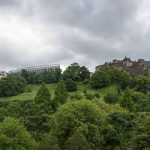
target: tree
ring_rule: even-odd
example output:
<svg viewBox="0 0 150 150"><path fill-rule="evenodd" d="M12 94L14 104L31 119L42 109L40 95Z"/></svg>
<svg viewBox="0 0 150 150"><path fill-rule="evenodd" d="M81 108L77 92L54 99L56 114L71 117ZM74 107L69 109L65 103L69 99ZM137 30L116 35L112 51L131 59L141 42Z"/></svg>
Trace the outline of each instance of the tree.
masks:
<svg viewBox="0 0 150 150"><path fill-rule="evenodd" d="M109 73L108 75L105 71L101 70L97 70L91 77L91 79L90 83L92 88L99 88L106 87L110 85L110 78Z"/></svg>
<svg viewBox="0 0 150 150"><path fill-rule="evenodd" d="M65 82L65 86L68 92L72 92L77 91L77 89L76 82L71 79L66 79Z"/></svg>
<svg viewBox="0 0 150 150"><path fill-rule="evenodd" d="M93 100L95 98L95 94L89 93L91 92L87 92L84 94L85 98L85 99L89 100Z"/></svg>
<svg viewBox="0 0 150 150"><path fill-rule="evenodd" d="M124 71L122 74L121 79L120 86L122 89L126 89L128 86L129 88L132 82L132 79L130 73Z"/></svg>
<svg viewBox="0 0 150 150"><path fill-rule="evenodd" d="M48 89L45 85L44 82L41 87L38 91L35 98L35 103L39 103L50 102L51 98L51 96Z"/></svg>
<svg viewBox="0 0 150 150"><path fill-rule="evenodd" d="M95 98L99 100L101 96L99 93L96 93L94 94Z"/></svg>
<svg viewBox="0 0 150 150"><path fill-rule="evenodd" d="M64 104L66 101L68 97L68 93L66 89L65 85L63 81L60 81L57 86L55 90L55 96L53 102L54 100L54 102L57 106L61 104Z"/></svg>
<svg viewBox="0 0 150 150"><path fill-rule="evenodd" d="M90 77L90 73L88 69L84 66L81 66L77 63L72 63L74 64L69 65L65 71L63 73L63 77L62 75L63 80L70 79L74 80L75 81L84 81L85 79L89 79Z"/></svg>
<svg viewBox="0 0 150 150"><path fill-rule="evenodd" d="M21 103L20 103L17 101L12 101L12 103L11 101L7 107L8 113L9 111L9 116L14 117L20 117L21 111L22 113Z"/></svg>
<svg viewBox="0 0 150 150"><path fill-rule="evenodd" d="M38 146L37 146L35 150L61 150L61 147L60 149L57 143L58 142L56 137L52 136L49 134L45 134L42 136L42 140L40 141Z"/></svg>
<svg viewBox="0 0 150 150"><path fill-rule="evenodd" d="M141 92L146 93L150 91L150 78L144 77L138 77L136 83L136 89Z"/></svg>
<svg viewBox="0 0 150 150"><path fill-rule="evenodd" d="M80 68L80 75L79 75L81 79L81 81L83 81L90 78L90 73L88 69L84 66L83 66L81 67Z"/></svg>
<svg viewBox="0 0 150 150"><path fill-rule="evenodd" d="M50 70L41 72L36 73L38 72L30 72L24 69L21 71L21 76L23 76L27 82L28 83L33 84L45 82L46 83L55 83L59 82L61 75L61 70L60 68L56 68L53 70L54 69Z"/></svg>
<svg viewBox="0 0 150 150"><path fill-rule="evenodd" d="M6 117L4 121L0 123L0 148L3 150L31 150L35 144L35 142L32 138L30 134L21 123L17 120L10 117Z"/></svg>
<svg viewBox="0 0 150 150"><path fill-rule="evenodd" d="M82 150L87 149L100 149L104 143L104 131L107 124L105 121L106 119L105 113L98 108L97 105L90 101L86 100L83 100L74 102L65 103L67 104L61 106L59 110L54 114L50 122L51 122L51 130L49 134L58 140L57 145L62 149L68 150L69 149L75 150L78 148Z"/></svg>
<svg viewBox="0 0 150 150"><path fill-rule="evenodd" d="M69 66L67 68L63 73L63 77L62 75L63 79L63 80L70 79L74 80L75 81L80 81L81 80L79 75L80 71L80 67L78 63L74 63Z"/></svg>
<svg viewBox="0 0 150 150"><path fill-rule="evenodd" d="M124 93L123 97L120 101L120 105L125 108L129 110L130 111L135 111L135 107L134 102L132 99L131 90L128 88L127 87Z"/></svg>
<svg viewBox="0 0 150 150"><path fill-rule="evenodd" d="M27 103L23 106L23 112L22 116L24 117L24 123L29 131L30 131L36 140L40 140L41 138L41 134L48 132L50 128L49 122L50 118L54 111L53 105L53 101L51 100L51 96L48 89L45 85L44 82L41 87L38 91L34 100Z"/></svg>
<svg viewBox="0 0 150 150"><path fill-rule="evenodd" d="M46 105L36 104L32 102L25 104L24 108L23 109L23 113L22 115L24 123L27 128L35 139L39 141L40 140L41 140L42 135L45 133L49 132L50 128L49 120L50 120L52 113L53 115L53 111L51 107L51 106Z"/></svg>
<svg viewBox="0 0 150 150"><path fill-rule="evenodd" d="M0 108L0 122L4 120L4 118L8 116L9 113L7 109L5 108Z"/></svg>
<svg viewBox="0 0 150 150"><path fill-rule="evenodd" d="M150 95L147 94L147 95L143 93L135 92L133 92L131 96L134 103L135 103L135 107L137 112L150 112Z"/></svg>
<svg viewBox="0 0 150 150"><path fill-rule="evenodd" d="M28 84L30 79L30 74L27 70L23 69L21 71L21 76L25 78L23 79L25 79Z"/></svg>
<svg viewBox="0 0 150 150"><path fill-rule="evenodd" d="M134 150L149 150L150 148L150 143L149 145L150 141L150 116L146 115L145 116L141 116L143 117L139 120L139 123L138 123L136 128L135 129L133 136L132 135L131 148Z"/></svg>
<svg viewBox="0 0 150 150"><path fill-rule="evenodd" d="M16 75L9 75L11 76L7 76L7 77L0 80L0 97L5 96L14 96L23 92L26 84L25 80L22 76Z"/></svg>
<svg viewBox="0 0 150 150"><path fill-rule="evenodd" d="M90 145L87 141L84 135L80 132L76 132L76 133L69 137L67 141L64 149L67 150L91 150Z"/></svg>
<svg viewBox="0 0 150 150"><path fill-rule="evenodd" d="M112 93L108 93L104 98L104 99L106 103L115 104L118 102L118 96L117 95Z"/></svg>
<svg viewBox="0 0 150 150"><path fill-rule="evenodd" d="M106 137L106 145L110 145L112 148L117 149L117 147L119 147L118 149L127 149L128 145L128 144L131 140L132 132L136 124L136 118L135 114L128 112L114 112L110 114L109 115L109 124L113 127L110 133L109 136Z"/></svg>

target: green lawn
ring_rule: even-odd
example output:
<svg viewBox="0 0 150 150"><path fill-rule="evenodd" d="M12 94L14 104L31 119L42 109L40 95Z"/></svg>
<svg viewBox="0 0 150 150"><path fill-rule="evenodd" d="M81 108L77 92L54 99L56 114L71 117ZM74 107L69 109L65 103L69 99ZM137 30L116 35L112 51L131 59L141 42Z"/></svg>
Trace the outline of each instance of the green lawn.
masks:
<svg viewBox="0 0 150 150"><path fill-rule="evenodd" d="M0 99L1 100L33 100L37 92L41 85L39 84L29 84L31 85L27 85L25 92L16 96L1 98ZM117 86L115 85L110 86L105 88L97 89L96 90L92 89L88 86L81 83L78 83L78 91L84 92L83 91L86 89L88 92L93 93L99 93L101 96L102 99L107 93L113 92L111 93L116 93L117 91ZM53 97L55 89L57 85L58 84L46 84L46 86L47 86L49 90ZM26 92L30 89L32 90L30 92Z"/></svg>
<svg viewBox="0 0 150 150"><path fill-rule="evenodd" d="M40 84L31 84L27 85L27 86L24 93L20 94L16 96L6 97L0 98L0 100L30 100L28 99L33 100L38 90L41 86ZM49 90L52 95L54 94L54 91L57 85L58 84L46 84L46 86L47 86ZM27 92L29 88L30 89L32 90L29 92Z"/></svg>
<svg viewBox="0 0 150 150"><path fill-rule="evenodd" d="M79 83L78 86L78 90L83 92L85 88L87 91L88 92L92 93L90 94L99 93L101 97L102 98L108 94L109 93L117 93L117 86L115 85L111 85L111 86L99 89L93 89L89 87L91 86L87 86L83 84Z"/></svg>

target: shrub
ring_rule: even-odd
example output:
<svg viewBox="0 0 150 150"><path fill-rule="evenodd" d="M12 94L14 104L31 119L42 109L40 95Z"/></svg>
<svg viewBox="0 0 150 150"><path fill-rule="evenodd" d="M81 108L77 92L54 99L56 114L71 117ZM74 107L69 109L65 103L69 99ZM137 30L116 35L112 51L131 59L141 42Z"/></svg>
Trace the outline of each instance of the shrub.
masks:
<svg viewBox="0 0 150 150"><path fill-rule="evenodd" d="M89 80L87 79L86 78L83 82L83 84L89 84Z"/></svg>
<svg viewBox="0 0 150 150"><path fill-rule="evenodd" d="M100 99L100 97L101 97L99 93L95 93L95 95L94 95L96 99Z"/></svg>
<svg viewBox="0 0 150 150"><path fill-rule="evenodd" d="M95 88L100 88L109 86L110 84L110 78L109 74L102 70L97 70L91 77L91 82L90 80L91 87L97 89Z"/></svg>
<svg viewBox="0 0 150 150"><path fill-rule="evenodd" d="M87 100L91 100L94 99L95 96L94 95L90 93L86 93L85 96L85 97Z"/></svg>
<svg viewBox="0 0 150 150"><path fill-rule="evenodd" d="M71 79L67 79L66 81L65 79L65 85L68 92L72 92L77 91L77 89L76 82Z"/></svg>
<svg viewBox="0 0 150 150"><path fill-rule="evenodd" d="M5 96L14 96L23 92L26 84L25 79L21 76L14 75L12 76L7 76L7 77L0 80L0 97Z"/></svg>
<svg viewBox="0 0 150 150"><path fill-rule="evenodd" d="M117 95L112 93L108 93L104 98L104 99L106 103L115 104L118 102L118 96Z"/></svg>
<svg viewBox="0 0 150 150"><path fill-rule="evenodd" d="M71 93L69 96L70 99L73 100L79 100L83 99L83 95L79 92L73 92L75 93Z"/></svg>

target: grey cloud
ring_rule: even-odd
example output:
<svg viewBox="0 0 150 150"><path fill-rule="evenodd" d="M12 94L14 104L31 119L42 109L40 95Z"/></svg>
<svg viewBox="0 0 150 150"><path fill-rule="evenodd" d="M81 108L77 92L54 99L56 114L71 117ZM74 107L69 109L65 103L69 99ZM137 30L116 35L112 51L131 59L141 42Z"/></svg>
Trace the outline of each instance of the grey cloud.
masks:
<svg viewBox="0 0 150 150"><path fill-rule="evenodd" d="M144 23L146 20L149 25L148 17L140 20L141 15L145 16L145 11L140 11L143 6L143 2L139 0L123 0L125 1L117 0L19 0L21 1L13 0L0 0L0 28L1 32L0 39L0 65L5 66L9 65L13 67L18 66L31 65L49 63L61 63L63 67L66 66L75 61L88 66L93 70L95 66L106 61L109 61L115 58L122 59L125 55L135 59L141 57L146 59L150 59L149 50L150 46L149 42L150 34L150 28L146 27ZM11 30L7 34L7 30ZM13 28L10 24L14 25ZM150 6L145 6L150 8Z"/></svg>
<svg viewBox="0 0 150 150"><path fill-rule="evenodd" d="M0 0L0 5L1 7L5 7L6 5L6 7L11 6L15 6L17 4L17 0Z"/></svg>
<svg viewBox="0 0 150 150"><path fill-rule="evenodd" d="M59 23L63 23L67 25L79 28L82 28L82 30L85 30L95 35L102 36L105 38L111 38L119 35L123 33L129 20L133 19L132 17L134 16L137 10L139 2L136 0L129 1L129 0L125 1L115 0L93 0L95 1L87 0L79 0L75 1L73 0L67 1L69 0L61 1L62 0L52 1L44 0L40 6L42 6L42 17L50 21L54 20L54 21Z"/></svg>

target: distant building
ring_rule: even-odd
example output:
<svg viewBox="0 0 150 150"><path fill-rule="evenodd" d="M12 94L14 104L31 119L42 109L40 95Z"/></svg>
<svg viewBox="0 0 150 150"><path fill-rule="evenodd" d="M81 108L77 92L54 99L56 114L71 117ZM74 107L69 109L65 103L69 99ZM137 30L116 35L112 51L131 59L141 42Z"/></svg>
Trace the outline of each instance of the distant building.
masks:
<svg viewBox="0 0 150 150"><path fill-rule="evenodd" d="M5 71L0 71L0 79L3 79L1 78L7 77L7 72Z"/></svg>
<svg viewBox="0 0 150 150"><path fill-rule="evenodd" d="M97 66L96 69L97 70L104 67L113 67L118 68L118 69L127 71L133 74L139 75L150 76L150 61L146 61L143 59L138 59L138 61L133 61L129 58L126 57L122 60L118 60L116 59L111 62L107 63L106 63L102 65Z"/></svg>
<svg viewBox="0 0 150 150"><path fill-rule="evenodd" d="M17 68L19 69L9 71L9 74L20 74L22 70L25 70L29 72L34 72L38 74L39 73L41 73L47 71L53 70L60 69L60 65L58 64L54 64L52 65L35 66L31 66L29 67Z"/></svg>

